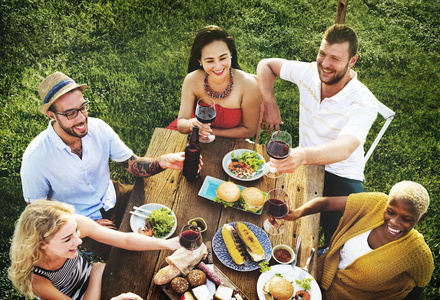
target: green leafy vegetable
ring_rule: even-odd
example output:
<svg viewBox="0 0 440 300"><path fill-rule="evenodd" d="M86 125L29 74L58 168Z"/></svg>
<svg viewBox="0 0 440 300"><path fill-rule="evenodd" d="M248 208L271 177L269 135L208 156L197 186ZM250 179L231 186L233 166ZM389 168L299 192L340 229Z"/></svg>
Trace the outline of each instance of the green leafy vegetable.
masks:
<svg viewBox="0 0 440 300"><path fill-rule="evenodd" d="M265 163L264 159L259 159L257 152L253 151L244 151L241 155L237 155L233 152L232 151L231 158L231 159L237 161L245 163L247 165L252 168L255 172L258 171L258 167L263 164Z"/></svg>
<svg viewBox="0 0 440 300"><path fill-rule="evenodd" d="M313 279L311 278L306 278L302 280L295 280L298 285L305 290L309 290L311 289L311 285L310 284Z"/></svg>
<svg viewBox="0 0 440 300"><path fill-rule="evenodd" d="M269 267L269 263L266 261L264 261L260 263L259 262L260 272L264 273L265 272L270 271L271 267Z"/></svg>
<svg viewBox="0 0 440 300"><path fill-rule="evenodd" d="M223 201L220 197L216 196L215 198L214 196L213 202L219 203L224 205L224 207L231 207L238 206L235 204L239 203L239 201L240 199L235 202L229 202Z"/></svg>
<svg viewBox="0 0 440 300"><path fill-rule="evenodd" d="M165 236L170 233L170 232L173 227L175 222L171 211L165 208L160 208L162 209L154 209L148 217L148 220L150 223L153 229L153 236L156 237L160 238Z"/></svg>

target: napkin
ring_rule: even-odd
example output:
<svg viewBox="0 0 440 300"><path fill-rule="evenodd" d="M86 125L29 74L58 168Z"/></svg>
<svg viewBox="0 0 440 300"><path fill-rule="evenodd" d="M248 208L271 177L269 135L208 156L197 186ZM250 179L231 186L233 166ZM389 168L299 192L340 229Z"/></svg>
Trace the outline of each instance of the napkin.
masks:
<svg viewBox="0 0 440 300"><path fill-rule="evenodd" d="M174 264L181 272L185 277L201 260L205 259L208 253L206 245L203 242L200 247L194 250L188 250L182 247L175 251L172 255L167 257L166 260L168 264Z"/></svg>

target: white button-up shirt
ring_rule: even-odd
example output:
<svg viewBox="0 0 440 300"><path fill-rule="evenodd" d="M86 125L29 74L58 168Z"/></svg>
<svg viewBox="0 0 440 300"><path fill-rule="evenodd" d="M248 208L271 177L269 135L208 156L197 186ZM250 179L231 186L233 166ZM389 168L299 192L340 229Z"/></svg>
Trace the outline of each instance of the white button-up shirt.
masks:
<svg viewBox="0 0 440 300"><path fill-rule="evenodd" d="M288 61L282 65L280 72L280 78L294 83L298 86L300 95L299 136L300 147L305 147L319 145L335 140L340 135L350 135L356 137L360 142L359 146L347 159L326 166L326 171L341 177L363 181L364 177L363 173L365 165L364 152L363 146L370 128L377 116L377 100L367 87L357 80L357 73L340 92L330 98L326 98L321 101L321 85L316 62L310 63L294 61Z"/></svg>
<svg viewBox="0 0 440 300"><path fill-rule="evenodd" d="M133 155L133 151L126 146L108 124L101 120L88 117L88 134L82 138L82 158L71 152L70 148L64 143L54 130L50 122L46 130L39 134L29 145L24 153L21 172L24 199L29 203L39 199L50 199L69 203L74 205L76 213L95 219L101 219L100 207L107 210L115 206L116 196L109 172L109 158L117 162L122 162L127 160Z"/></svg>

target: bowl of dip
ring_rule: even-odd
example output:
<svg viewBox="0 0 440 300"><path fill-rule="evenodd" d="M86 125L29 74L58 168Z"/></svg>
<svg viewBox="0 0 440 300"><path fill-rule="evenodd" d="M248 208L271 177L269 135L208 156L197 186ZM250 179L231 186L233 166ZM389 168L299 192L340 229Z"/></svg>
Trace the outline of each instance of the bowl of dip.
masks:
<svg viewBox="0 0 440 300"><path fill-rule="evenodd" d="M280 244L273 247L272 252L272 256L276 262L277 262L281 264L287 264L292 263L292 262L295 258L295 254L292 248L287 245L281 244Z"/></svg>

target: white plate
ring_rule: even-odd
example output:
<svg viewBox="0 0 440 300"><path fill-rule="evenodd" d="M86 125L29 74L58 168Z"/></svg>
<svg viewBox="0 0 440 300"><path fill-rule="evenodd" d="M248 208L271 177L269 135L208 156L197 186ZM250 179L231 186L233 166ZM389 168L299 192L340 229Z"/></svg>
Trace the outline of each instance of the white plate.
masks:
<svg viewBox="0 0 440 300"><path fill-rule="evenodd" d="M174 225L171 230L170 233L163 237L160 238L165 239L166 239L170 237L175 231L177 227L177 219L174 213L167 207L161 204L155 203L151 203L140 206L140 208L145 210L152 211L156 209L166 208L166 209L170 210L174 219ZM130 222L130 226L133 232L138 233L138 230L140 226L144 230L145 228L145 218L139 217L140 216L131 215ZM143 212L139 210L133 210L136 212L140 214L142 214L149 217L149 213Z"/></svg>
<svg viewBox="0 0 440 300"><path fill-rule="evenodd" d="M249 178L240 178L235 175L228 167L228 166L232 161L232 153L233 153L237 156L241 155L244 152L254 152L253 150L245 149L238 149L232 151L225 155L222 162L222 166L225 172L231 177L238 180L243 181L253 181L258 179L262 177L263 175L263 169L264 163L259 166L257 171L255 175ZM257 153L259 159L264 159L261 155Z"/></svg>
<svg viewBox="0 0 440 300"><path fill-rule="evenodd" d="M322 298L321 292L319 286L314 278L307 272L298 267L293 268L290 264L286 265L279 264L279 265L272 265L270 271L265 272L260 275L257 282L257 293L260 300L266 300L263 290L264 284L268 281L277 273L281 274L285 279L293 283L294 289L294 293L302 289L294 280L298 279L312 278L314 280L310 283L311 287L311 290L306 290L310 293L311 299L316 300L321 300Z"/></svg>
<svg viewBox="0 0 440 300"><path fill-rule="evenodd" d="M212 241L213 247L214 252L219 260L226 266L234 270L241 271L250 271L258 269L261 262L256 262L252 261L249 255L245 254L247 259L243 265L237 265L232 259L227 249L223 239L221 231L223 227L221 227L216 233ZM246 222L242 222L252 231L262 246L264 250L265 254L265 259L263 260L268 262L271 258L272 249L270 240L267 235L262 229L255 225L251 223ZM228 224L235 228L236 221Z"/></svg>

